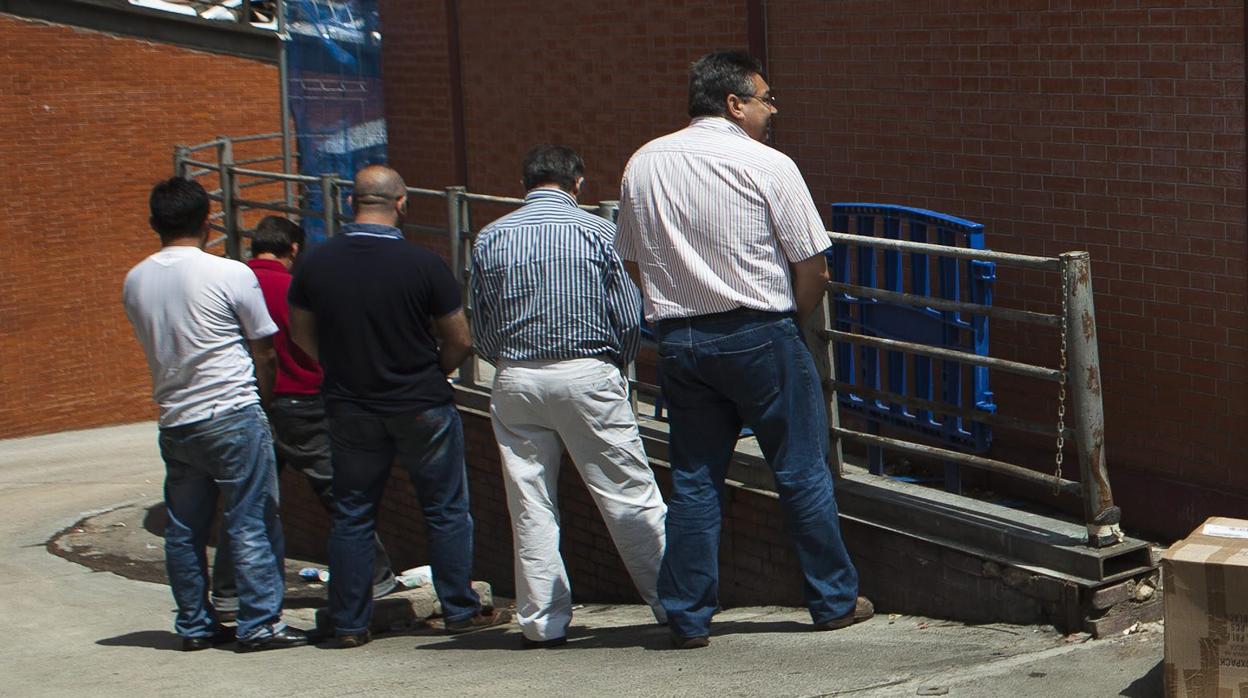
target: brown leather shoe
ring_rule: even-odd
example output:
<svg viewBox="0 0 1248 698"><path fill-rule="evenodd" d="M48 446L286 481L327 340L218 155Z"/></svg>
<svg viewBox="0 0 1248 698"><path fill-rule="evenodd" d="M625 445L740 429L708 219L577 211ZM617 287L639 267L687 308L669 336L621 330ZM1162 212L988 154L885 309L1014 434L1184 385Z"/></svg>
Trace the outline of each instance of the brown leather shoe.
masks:
<svg viewBox="0 0 1248 698"><path fill-rule="evenodd" d="M813 629L823 631L841 629L872 618L874 614L874 608L872 602L864 596L858 596L853 611L841 617L815 624Z"/></svg>
<svg viewBox="0 0 1248 698"><path fill-rule="evenodd" d="M709 637L704 635L702 636L683 636L672 632L670 637L673 648L679 650L705 648L709 646Z"/></svg>
<svg viewBox="0 0 1248 698"><path fill-rule="evenodd" d="M498 626L508 623L511 619L511 613L507 610L490 608L482 610L472 617L458 621L445 623L446 631L451 634L460 634Z"/></svg>

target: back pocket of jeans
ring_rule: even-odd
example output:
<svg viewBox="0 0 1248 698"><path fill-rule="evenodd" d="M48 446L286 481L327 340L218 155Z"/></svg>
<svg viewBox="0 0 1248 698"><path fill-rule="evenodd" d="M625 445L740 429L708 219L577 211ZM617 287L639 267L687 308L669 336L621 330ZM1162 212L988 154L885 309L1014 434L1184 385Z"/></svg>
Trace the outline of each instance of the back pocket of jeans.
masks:
<svg viewBox="0 0 1248 698"><path fill-rule="evenodd" d="M720 381L721 389L728 394L729 398L740 405L761 404L772 400L780 391L780 374L773 342L769 340L761 345L744 349L718 351L713 353L714 367Z"/></svg>

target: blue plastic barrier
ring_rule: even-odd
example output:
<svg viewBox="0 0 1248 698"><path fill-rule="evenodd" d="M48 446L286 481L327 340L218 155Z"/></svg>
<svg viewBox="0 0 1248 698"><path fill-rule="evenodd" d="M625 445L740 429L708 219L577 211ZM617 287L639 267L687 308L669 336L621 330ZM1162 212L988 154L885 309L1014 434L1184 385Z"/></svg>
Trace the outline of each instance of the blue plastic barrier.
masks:
<svg viewBox="0 0 1248 698"><path fill-rule="evenodd" d="M858 246L852 255L847 244L836 244L826 252L833 281L897 292L991 305L996 266L990 262L936 256L933 274L931 255ZM962 407L968 404L986 412L996 412L987 368L874 348L835 342L834 350L837 378L842 382ZM834 326L838 330L961 350L987 356L989 347L988 317L892 303L838 292L833 298ZM871 203L839 203L832 205L832 229L842 232L977 249L984 249L983 225L923 209ZM953 416L937 419L930 410L908 410L904 405L866 398L849 391L839 392L841 407L866 416L872 432L878 433L881 424L913 430L960 449L982 454L991 446L991 429L987 425ZM869 470L883 475L883 456L880 447L869 447ZM962 489L957 465L947 464L945 484L952 492ZM971 395L965 395L964 384L969 383ZM909 284L904 283L908 268Z"/></svg>

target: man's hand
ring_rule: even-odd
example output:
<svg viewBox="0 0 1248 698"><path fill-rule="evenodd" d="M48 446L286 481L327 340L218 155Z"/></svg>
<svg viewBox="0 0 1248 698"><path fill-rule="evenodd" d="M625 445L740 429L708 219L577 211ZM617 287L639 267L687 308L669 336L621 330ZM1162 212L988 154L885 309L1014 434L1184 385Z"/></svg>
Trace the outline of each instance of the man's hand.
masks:
<svg viewBox="0 0 1248 698"><path fill-rule="evenodd" d="M316 319L312 312L294 305L289 305L289 331L291 339L298 346L312 359L319 362L318 349L316 337Z"/></svg>
<svg viewBox="0 0 1248 698"><path fill-rule="evenodd" d="M439 339L439 364L444 373L448 375L460 367L471 353L472 347L471 335L464 311L460 308L434 321L434 329Z"/></svg>
<svg viewBox="0 0 1248 698"><path fill-rule="evenodd" d="M256 379L262 407L267 409L272 399L275 383L277 364L277 357L271 336L260 339L249 340L249 345L255 368Z"/></svg>
<svg viewBox="0 0 1248 698"><path fill-rule="evenodd" d="M804 325L810 314L820 303L827 290L827 284L830 278L825 257L822 252L807 259L790 265L795 299L799 325Z"/></svg>

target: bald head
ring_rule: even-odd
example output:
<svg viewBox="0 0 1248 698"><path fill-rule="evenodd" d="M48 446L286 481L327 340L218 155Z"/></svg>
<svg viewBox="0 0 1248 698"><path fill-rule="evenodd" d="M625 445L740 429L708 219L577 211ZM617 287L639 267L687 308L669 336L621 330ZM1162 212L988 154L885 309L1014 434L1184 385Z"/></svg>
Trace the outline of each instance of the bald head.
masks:
<svg viewBox="0 0 1248 698"><path fill-rule="evenodd" d="M393 225L406 208L406 198L405 183L397 171L382 165L370 165L357 172L354 179L352 197L352 205L356 212L356 222L383 222Z"/></svg>

